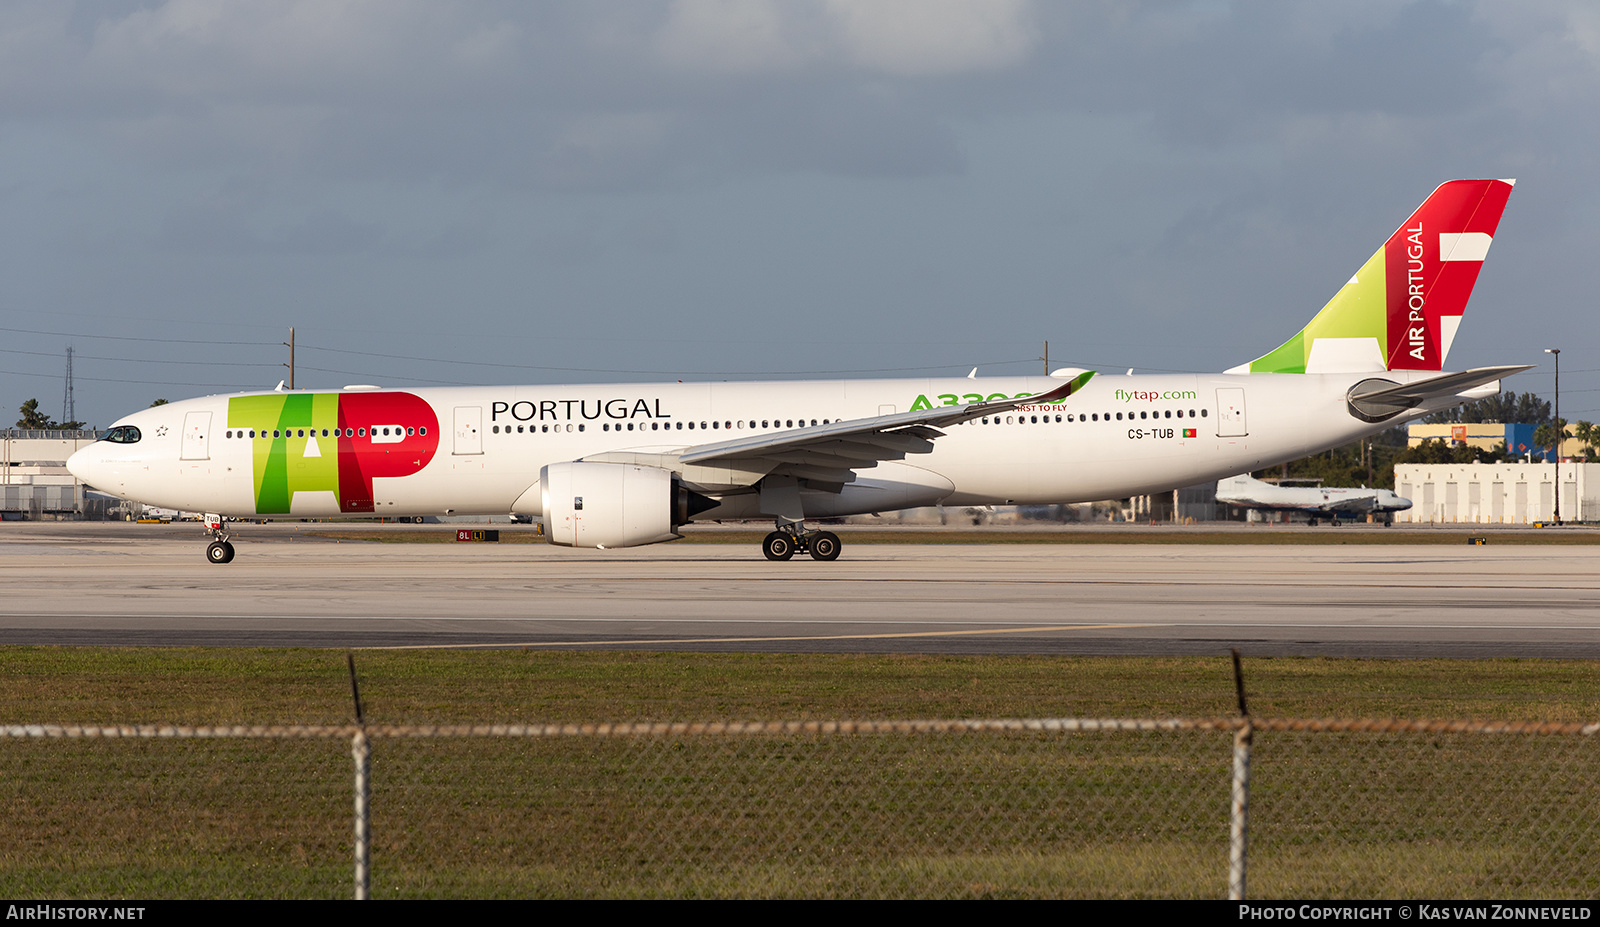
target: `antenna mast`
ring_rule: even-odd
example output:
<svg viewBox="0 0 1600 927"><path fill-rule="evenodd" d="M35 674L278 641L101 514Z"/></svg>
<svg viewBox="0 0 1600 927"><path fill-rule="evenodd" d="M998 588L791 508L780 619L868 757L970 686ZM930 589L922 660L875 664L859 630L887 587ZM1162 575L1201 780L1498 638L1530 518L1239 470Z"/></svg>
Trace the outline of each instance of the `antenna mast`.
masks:
<svg viewBox="0 0 1600 927"><path fill-rule="evenodd" d="M73 381L73 347L69 345L65 348L66 356L66 362L63 405L63 423L75 422L74 386Z"/></svg>

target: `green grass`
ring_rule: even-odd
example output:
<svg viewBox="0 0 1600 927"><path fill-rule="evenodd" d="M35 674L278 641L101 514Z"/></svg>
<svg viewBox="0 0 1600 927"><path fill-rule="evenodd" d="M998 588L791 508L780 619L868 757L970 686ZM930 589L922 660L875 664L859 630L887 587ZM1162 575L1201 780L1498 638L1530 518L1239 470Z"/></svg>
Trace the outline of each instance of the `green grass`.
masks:
<svg viewBox="0 0 1600 927"><path fill-rule="evenodd" d="M1227 658L800 654L497 650L381 651L357 651L356 660L368 720L374 723L443 723L960 717L1212 717L1236 712L1231 664ZM0 647L0 703L11 722L234 724L343 724L353 717L344 654L319 649ZM1552 660L1359 660L1246 657L1244 665L1251 710L1262 716L1428 717L1566 721L1588 720L1600 713L1600 662Z"/></svg>
<svg viewBox="0 0 1600 927"><path fill-rule="evenodd" d="M1143 733L471 739L375 739L372 749L374 897L1223 897L1226 887L1228 733ZM1225 659L475 651L357 652L367 719L375 724L950 717L1207 717L1233 711L1231 664ZM1600 888L1596 737L1259 733L1253 762L1252 883L1257 897L1592 897ZM0 743L0 894L15 898L168 897L346 897L350 891L350 744L341 740L10 740ZM0 722L238 724L346 723L352 714L343 654L329 651L0 647ZM1597 661L1245 659L1246 687L1257 715L1572 721L1596 717Z"/></svg>

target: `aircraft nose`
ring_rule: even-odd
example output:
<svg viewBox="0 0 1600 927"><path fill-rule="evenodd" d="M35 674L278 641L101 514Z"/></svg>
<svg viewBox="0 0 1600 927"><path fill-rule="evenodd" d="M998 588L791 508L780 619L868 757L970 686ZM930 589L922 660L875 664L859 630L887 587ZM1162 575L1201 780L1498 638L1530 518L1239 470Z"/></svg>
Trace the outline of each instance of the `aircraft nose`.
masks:
<svg viewBox="0 0 1600 927"><path fill-rule="evenodd" d="M78 450L71 454L65 463L66 467L75 478L82 482L92 484L91 471L93 469L90 463L89 446Z"/></svg>

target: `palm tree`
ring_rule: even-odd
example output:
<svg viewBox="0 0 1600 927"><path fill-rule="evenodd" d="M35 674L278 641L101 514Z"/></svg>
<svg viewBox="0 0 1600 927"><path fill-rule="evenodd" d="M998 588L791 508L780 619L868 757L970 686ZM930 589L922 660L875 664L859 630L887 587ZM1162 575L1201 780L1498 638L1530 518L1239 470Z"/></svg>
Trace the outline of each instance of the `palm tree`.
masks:
<svg viewBox="0 0 1600 927"><path fill-rule="evenodd" d="M1585 421L1578 421L1573 429L1573 436L1579 440L1584 445L1583 450L1586 459L1591 459L1595 456L1596 446L1600 444L1600 429L1593 423Z"/></svg>
<svg viewBox="0 0 1600 927"><path fill-rule="evenodd" d="M1553 423L1538 426L1534 434L1534 446L1545 450L1544 455L1547 461L1556 459L1560 453L1559 441L1567 435L1567 422L1563 419L1556 419Z"/></svg>

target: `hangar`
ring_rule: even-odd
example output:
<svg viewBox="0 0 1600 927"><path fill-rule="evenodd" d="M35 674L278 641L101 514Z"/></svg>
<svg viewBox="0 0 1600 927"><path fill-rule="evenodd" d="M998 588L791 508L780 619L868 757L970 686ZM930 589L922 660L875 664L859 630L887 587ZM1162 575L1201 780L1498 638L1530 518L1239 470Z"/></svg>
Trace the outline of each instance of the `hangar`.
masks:
<svg viewBox="0 0 1600 927"><path fill-rule="evenodd" d="M1400 464L1395 467L1395 492L1413 501L1412 509L1396 514L1396 523L1530 524L1555 520L1556 463L1473 464ZM1600 463L1562 462L1559 466L1561 486L1560 514L1563 522L1600 520Z"/></svg>
<svg viewBox="0 0 1600 927"><path fill-rule="evenodd" d="M120 504L119 500L92 499L87 496L84 485L66 469L65 461L76 450L95 441L98 433L93 430L43 430L14 428L0 430L0 518L37 520L47 517L75 517L92 514L103 517L108 513L97 510Z"/></svg>

